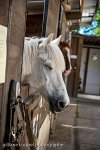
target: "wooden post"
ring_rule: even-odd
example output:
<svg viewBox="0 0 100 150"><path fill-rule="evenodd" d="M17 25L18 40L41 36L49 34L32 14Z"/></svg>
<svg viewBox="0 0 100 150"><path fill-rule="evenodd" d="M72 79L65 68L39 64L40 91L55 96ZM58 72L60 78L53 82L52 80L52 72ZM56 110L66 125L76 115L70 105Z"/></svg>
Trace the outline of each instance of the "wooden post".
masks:
<svg viewBox="0 0 100 150"><path fill-rule="evenodd" d="M0 25L2 25L6 27L8 27L8 21L9 7L9 0L0 0ZM0 85L0 149L2 149L2 140L3 142L2 133L2 128L4 127L2 121L3 117L7 116L6 115L6 114L4 111L2 114L2 110L4 99L3 101L4 93L4 83L3 83L1 84ZM5 107L4 110L6 109ZM0 73L2 73L1 71Z"/></svg>
<svg viewBox="0 0 100 150"><path fill-rule="evenodd" d="M37 148L35 146L36 142L35 144L35 139L33 133L31 126L31 125L29 117L28 109L26 107L25 113L25 117L26 127L26 131L29 143L30 144L34 145L31 147L30 146L30 150L35 150Z"/></svg>
<svg viewBox="0 0 100 150"><path fill-rule="evenodd" d="M76 36L74 37L73 35L72 40L72 51L73 49L72 54L73 55L76 57L72 59L72 72L70 76L69 74L67 86L69 96L76 97L77 97L78 91L79 78L80 74L81 57L82 53L83 39L82 37L76 37Z"/></svg>
<svg viewBox="0 0 100 150"><path fill-rule="evenodd" d="M70 55L75 56L76 56L76 60L75 58L71 59L72 68L72 72L71 73L68 77L67 84L67 88L69 96L73 96L73 90L75 78L75 72L76 74L75 69L75 67L77 63L77 51L78 43L78 39L76 37L72 37L71 45L72 47L72 54Z"/></svg>
<svg viewBox="0 0 100 150"><path fill-rule="evenodd" d="M77 56L77 61L76 68L74 68L76 71L75 79L74 83L73 96L73 97L77 97L78 91L79 82L80 74L81 58L82 54L83 38L78 38L78 43Z"/></svg>
<svg viewBox="0 0 100 150"><path fill-rule="evenodd" d="M85 93L86 86L87 74L88 68L89 58L90 52L90 48L87 48L86 58L85 69L84 73L83 86L82 92Z"/></svg>
<svg viewBox="0 0 100 150"><path fill-rule="evenodd" d="M56 0L55 1L53 0L49 0L48 8L48 12L46 26L46 35L51 34L49 33L54 33L54 38L58 37L57 36L58 26L59 15L60 5L60 1Z"/></svg>
<svg viewBox="0 0 100 150"><path fill-rule="evenodd" d="M26 10L26 0L1 0L0 3L0 23L7 27L8 27L7 42L7 58L6 75L6 81L5 81L3 93L2 100L0 98L0 101L2 101L1 118L1 129L0 127L1 135L1 144L3 143L3 140L5 132L5 126L6 116L7 104L8 94L9 86L11 79L13 79L17 81L20 81L21 77L22 56L23 50L23 46L25 31L26 22L25 18ZM1 149L1 146L0 147Z"/></svg>

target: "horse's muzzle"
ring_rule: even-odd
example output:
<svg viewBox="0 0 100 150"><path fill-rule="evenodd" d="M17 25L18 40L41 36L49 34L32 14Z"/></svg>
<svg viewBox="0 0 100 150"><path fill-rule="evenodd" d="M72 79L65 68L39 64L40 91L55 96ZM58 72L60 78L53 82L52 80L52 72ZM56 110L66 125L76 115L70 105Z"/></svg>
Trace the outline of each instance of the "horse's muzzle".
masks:
<svg viewBox="0 0 100 150"><path fill-rule="evenodd" d="M52 113L58 112L62 112L63 111L67 108L69 104L67 104L64 102L60 100L55 104L57 105L54 105L50 104L50 109Z"/></svg>
<svg viewBox="0 0 100 150"><path fill-rule="evenodd" d="M66 103L64 101L60 100L58 102L58 109L62 111L63 110L69 105L66 105Z"/></svg>

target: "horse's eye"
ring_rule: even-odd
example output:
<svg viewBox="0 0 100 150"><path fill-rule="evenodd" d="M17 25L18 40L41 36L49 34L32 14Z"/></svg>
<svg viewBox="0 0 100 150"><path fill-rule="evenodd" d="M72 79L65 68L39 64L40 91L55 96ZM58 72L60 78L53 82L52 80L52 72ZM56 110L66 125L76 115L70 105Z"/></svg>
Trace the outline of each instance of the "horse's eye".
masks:
<svg viewBox="0 0 100 150"><path fill-rule="evenodd" d="M51 65L45 64L45 67L50 70L54 69L53 68Z"/></svg>
<svg viewBox="0 0 100 150"><path fill-rule="evenodd" d="M44 67L45 65L46 69L50 69L49 70L53 69L53 68L52 64L50 60L44 62Z"/></svg>

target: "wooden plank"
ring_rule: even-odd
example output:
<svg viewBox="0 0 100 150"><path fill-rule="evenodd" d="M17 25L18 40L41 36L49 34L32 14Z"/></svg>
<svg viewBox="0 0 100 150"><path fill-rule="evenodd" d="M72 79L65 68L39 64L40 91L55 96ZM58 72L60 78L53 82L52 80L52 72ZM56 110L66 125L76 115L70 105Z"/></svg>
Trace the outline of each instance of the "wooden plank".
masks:
<svg viewBox="0 0 100 150"><path fill-rule="evenodd" d="M80 74L80 68L81 62L82 50L83 42L83 38L78 38L78 44L77 55L77 59L76 72L75 77L73 91L74 89L73 93L73 97L77 97L78 91L79 82Z"/></svg>
<svg viewBox="0 0 100 150"><path fill-rule="evenodd" d="M41 114L47 110L49 109L49 107L47 103L46 101L45 104L40 108L38 105L36 108L30 111L34 114L33 115L32 119L34 119L37 115L41 113Z"/></svg>
<svg viewBox="0 0 100 150"><path fill-rule="evenodd" d="M6 26L7 28L8 24L8 18L9 4L9 0L0 0L0 24Z"/></svg>
<svg viewBox="0 0 100 150"><path fill-rule="evenodd" d="M2 25L6 27L8 27L8 21L9 7L9 0L0 0L0 25ZM2 110L4 99L4 94L3 96L4 92L4 84L0 84L0 131L2 131L2 130L4 127L2 123L3 121L4 116L6 116L6 114L4 111L2 114ZM2 132L0 132L1 133L0 137L1 135L0 142L0 149L2 149L3 136Z"/></svg>
<svg viewBox="0 0 100 150"><path fill-rule="evenodd" d="M82 13L83 12L65 12L66 18L68 20L72 20L81 19Z"/></svg>
<svg viewBox="0 0 100 150"><path fill-rule="evenodd" d="M3 140L4 135L5 131L5 125L6 115L7 101L9 86L9 82L10 84L11 79L13 79L17 81L20 81L21 76L21 72L22 56L23 44L25 32L25 22L26 4L26 0L12 0L14 1L8 0L1 0L0 3L0 18L4 25L7 26L8 26L8 30L7 47L8 50L7 55L8 53L7 60L6 78L6 84L5 82L4 89L5 89L3 94L2 107L2 111L1 118L2 122L1 139ZM5 13L8 11L9 11L7 14ZM6 6L7 4L8 6L8 7ZM7 15L2 15L5 14ZM2 14L1 12L2 10ZM9 16L8 14L9 12ZM4 18L4 22L3 20ZM13 54L12 52L13 50Z"/></svg>
<svg viewBox="0 0 100 150"><path fill-rule="evenodd" d="M73 24L70 26L70 30L74 30L79 28L79 23L75 24Z"/></svg>
<svg viewBox="0 0 100 150"><path fill-rule="evenodd" d="M60 6L60 1L58 0L53 1L55 0L49 0L48 13L47 19L46 30L46 35L51 34L49 33L54 33L54 37L58 36L57 35L58 25L59 14Z"/></svg>
<svg viewBox="0 0 100 150"><path fill-rule="evenodd" d="M17 9L13 10L15 9L11 10L13 11L13 14L11 19L13 23L11 25L10 35L10 39L11 45L8 46L11 46L13 44L19 46L21 49L23 46L22 42L23 44L23 37L22 39L23 34L25 31L25 25L23 26L21 25L25 23L25 17L23 17L22 16L23 13L19 15L18 12L14 11ZM17 4L17 7L19 7L19 4ZM25 9L24 12L25 13ZM25 16L25 14L23 15ZM20 52L21 54L21 51Z"/></svg>
<svg viewBox="0 0 100 150"><path fill-rule="evenodd" d="M39 128L41 128L42 125L46 118L49 113L49 107L46 107L46 110L42 110L41 112L41 116L39 124Z"/></svg>
<svg viewBox="0 0 100 150"><path fill-rule="evenodd" d="M23 100L29 96L29 85L25 86L21 86L21 95Z"/></svg>
<svg viewBox="0 0 100 150"><path fill-rule="evenodd" d="M80 0L80 12L84 12L83 11L84 0Z"/></svg>
<svg viewBox="0 0 100 150"><path fill-rule="evenodd" d="M0 0L0 25L2 25L6 27L8 27L8 21L9 7L9 0ZM4 101L4 94L3 96L4 92L4 84L0 84L0 138L1 136L0 141L0 149L2 149L3 138L3 134L2 129L5 130L3 128L5 127L3 123L3 119L6 115L6 112L2 112L3 105ZM5 107L4 109L6 109Z"/></svg>
<svg viewBox="0 0 100 150"><path fill-rule="evenodd" d="M71 59L72 67L72 71L68 78L67 87L68 92L69 96L73 97L77 97L78 91L79 78L80 72L81 58L82 53L83 39L82 37L72 37L72 55L78 56L77 57L77 59Z"/></svg>
<svg viewBox="0 0 100 150"><path fill-rule="evenodd" d="M26 126L26 130L28 138L29 144L30 144L34 145L30 147L31 150L35 150L36 147L33 146L35 146L36 140L34 136L33 135L32 127L30 123L29 114L28 109L26 109L25 112L25 118Z"/></svg>
<svg viewBox="0 0 100 150"><path fill-rule="evenodd" d="M11 78L12 76L12 80L14 78L17 82L18 78L18 74L20 77L21 73L21 69L20 66L21 68L21 63L20 58L10 58L9 60L8 58L9 64L7 67L7 70L9 70L7 73L7 80L9 80L10 82ZM18 55L18 57L19 57L19 56Z"/></svg>
<svg viewBox="0 0 100 150"><path fill-rule="evenodd" d="M63 15L62 18L61 22L62 20L62 26L61 31L62 39L63 41L67 39L65 39L66 37L66 31L68 28L67 24L66 19L65 13L61 14Z"/></svg>
<svg viewBox="0 0 100 150"><path fill-rule="evenodd" d="M85 67L84 74L83 83L83 87L82 92L85 93L86 86L86 82L88 69L89 60L90 52L90 48L87 48L86 58Z"/></svg>
<svg viewBox="0 0 100 150"><path fill-rule="evenodd" d="M68 76L67 87L68 92L69 96L73 96L73 92L74 88L73 90L75 77L76 72L75 68L77 63L77 59L71 59L72 70L70 75ZM77 57L77 50L78 46L77 48L78 42L78 38L72 36L71 46L72 48L72 55L76 55Z"/></svg>
<svg viewBox="0 0 100 150"><path fill-rule="evenodd" d="M26 131L28 136L28 140L31 145L33 143L34 146L36 144L36 140L38 140L34 137L33 132L32 123L34 119L38 114L39 116L38 129L38 133L46 117L49 112L49 106L47 102L45 102L45 104L41 108L38 106L32 110L32 106L34 106L34 101L33 104L30 105L32 105L30 110L30 106L26 108L25 115L26 127ZM37 147L32 147L32 149L35 149Z"/></svg>

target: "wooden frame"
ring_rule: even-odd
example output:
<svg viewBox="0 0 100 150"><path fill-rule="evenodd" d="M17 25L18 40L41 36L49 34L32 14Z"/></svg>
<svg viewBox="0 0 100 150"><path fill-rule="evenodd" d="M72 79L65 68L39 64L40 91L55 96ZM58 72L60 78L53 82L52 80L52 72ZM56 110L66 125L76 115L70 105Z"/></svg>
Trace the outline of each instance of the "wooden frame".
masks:
<svg viewBox="0 0 100 150"><path fill-rule="evenodd" d="M68 92L71 97L77 97L78 91L79 80L80 74L80 69L81 61L82 51L83 41L83 37L77 36L72 36L72 55L75 55L76 57L76 58L71 60L72 64L72 71L68 78L68 81L67 86Z"/></svg>
<svg viewBox="0 0 100 150"><path fill-rule="evenodd" d="M85 93L86 85L87 74L88 70L89 58L90 52L90 48L87 48L86 56L85 69L84 73L83 86L82 93Z"/></svg>

